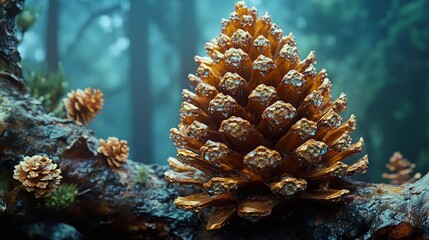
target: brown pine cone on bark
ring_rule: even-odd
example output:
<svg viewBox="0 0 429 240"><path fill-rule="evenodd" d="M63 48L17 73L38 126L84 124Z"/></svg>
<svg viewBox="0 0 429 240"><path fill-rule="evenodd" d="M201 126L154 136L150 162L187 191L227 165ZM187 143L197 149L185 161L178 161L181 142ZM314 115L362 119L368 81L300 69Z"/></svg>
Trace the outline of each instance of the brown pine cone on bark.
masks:
<svg viewBox="0 0 429 240"><path fill-rule="evenodd" d="M364 145L362 138L354 144L349 134L355 129L356 119L353 115L344 122L339 114L346 109L346 96L342 93L335 101L331 99L331 83L324 68L318 74L315 68L316 58L313 51L302 61L292 33L284 37L282 29L272 22L268 14L258 18L256 8L248 9L244 2L238 2L228 20L222 20L222 34L205 45L209 57L194 57L198 64L197 74L188 76L196 92L183 90L184 101L180 110L180 123L178 128L171 129L171 138L178 150L177 159L172 158L168 160L172 170L165 173L167 179L174 183L195 185L196 194L178 197L174 203L181 208L198 212L204 209L209 213L206 229L220 229L233 214L255 221L270 215L274 207L280 203L303 198L325 201L340 201L350 190L334 188L332 183L348 176L366 171L368 160L367 155L352 165L344 164L342 160L361 151Z"/></svg>
<svg viewBox="0 0 429 240"><path fill-rule="evenodd" d="M107 159L109 166L118 168L123 164L125 163L128 158L129 154L129 149L127 145L127 141L123 140L119 141L119 139L115 137L110 137L106 140L100 139L99 141L100 145L98 149L98 152L104 155Z"/></svg>
<svg viewBox="0 0 429 240"><path fill-rule="evenodd" d="M57 168L57 164L52 163L51 159L45 156L36 155L31 157L26 156L19 164L15 166L13 178L20 181L25 188L29 192L34 192L36 198L45 197L49 196L53 192L54 192L60 183L61 179L61 170Z"/></svg>
<svg viewBox="0 0 429 240"><path fill-rule="evenodd" d="M88 125L88 124L96 115L102 108L104 103L103 94L100 90L96 89L92 90L91 88L86 88L84 91L80 89L74 90L69 93L68 94L66 99L64 99L64 103L67 114L68 119L75 121L84 125Z"/></svg>

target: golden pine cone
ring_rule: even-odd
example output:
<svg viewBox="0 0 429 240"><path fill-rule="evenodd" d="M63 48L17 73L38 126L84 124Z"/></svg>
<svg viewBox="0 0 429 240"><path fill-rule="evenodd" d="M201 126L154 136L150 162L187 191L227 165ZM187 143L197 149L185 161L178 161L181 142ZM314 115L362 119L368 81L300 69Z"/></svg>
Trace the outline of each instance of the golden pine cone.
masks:
<svg viewBox="0 0 429 240"><path fill-rule="evenodd" d="M123 140L119 141L119 139L115 137L110 137L106 140L100 139L99 141L100 145L97 151L107 157L107 161L110 166L113 167L119 167L123 164L125 163L128 158L129 154L129 149L127 145L127 141Z"/></svg>
<svg viewBox="0 0 429 240"><path fill-rule="evenodd" d="M68 94L66 99L64 99L64 103L67 113L68 119L78 122L84 125L88 125L88 124L96 115L102 108L104 103L103 94L99 89L94 89L92 93L92 88L86 88L84 91L80 89L74 90L69 93Z"/></svg>
<svg viewBox="0 0 429 240"><path fill-rule="evenodd" d="M244 2L238 2L228 20L222 20L222 34L205 45L209 57L194 57L198 64L197 75L189 75L190 82L195 87L195 93L185 89L183 93L184 101L180 110L180 123L178 128L171 129L171 138L178 150L177 159L170 158L169 163L172 169L165 174L167 179L175 183L195 185L200 193L176 198L175 204L182 208L198 212L204 209L209 214L206 229L220 229L234 213L253 221L270 215L272 210L277 204L295 199L303 198L330 201L338 201L350 191L346 189L337 189L330 183L356 173L366 172L368 161L367 155L350 166L341 161L346 158L361 151L363 147L363 138L352 145L350 134L355 128L356 120L353 115L343 123L339 113L346 109L346 96L342 93L336 101L331 99L331 84L324 69L317 73L315 68L316 58L313 51L302 61L292 33L285 37L280 27L272 23L268 14L258 18L256 8L248 9Z"/></svg>
<svg viewBox="0 0 429 240"><path fill-rule="evenodd" d="M20 181L25 188L29 192L34 192L36 198L46 197L56 190L62 178L61 174L61 170L57 168L57 164L54 164L51 159L45 156L35 155L31 157L26 156L19 164L15 166L13 178Z"/></svg>

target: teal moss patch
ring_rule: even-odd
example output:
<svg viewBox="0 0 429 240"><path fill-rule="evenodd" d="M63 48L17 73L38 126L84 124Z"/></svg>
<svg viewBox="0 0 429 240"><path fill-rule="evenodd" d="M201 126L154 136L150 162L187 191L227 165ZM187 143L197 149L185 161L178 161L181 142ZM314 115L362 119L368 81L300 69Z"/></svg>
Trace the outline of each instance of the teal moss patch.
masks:
<svg viewBox="0 0 429 240"><path fill-rule="evenodd" d="M134 183L138 184L140 183L144 183L147 179L149 175L149 171L146 166L142 164L142 165L139 166L138 173L136 176L135 180L134 178Z"/></svg>

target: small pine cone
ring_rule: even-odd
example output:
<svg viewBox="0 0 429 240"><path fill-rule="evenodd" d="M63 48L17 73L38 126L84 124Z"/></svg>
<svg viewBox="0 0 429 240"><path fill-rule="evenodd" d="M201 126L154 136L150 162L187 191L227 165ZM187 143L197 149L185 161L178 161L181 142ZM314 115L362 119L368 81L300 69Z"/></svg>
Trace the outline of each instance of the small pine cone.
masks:
<svg viewBox="0 0 429 240"><path fill-rule="evenodd" d="M420 178L421 177L421 173L415 173L412 178L410 176L414 171L415 167L416 167L414 163L409 162L406 158L404 158L400 152L395 152L391 158L390 159L388 164L386 164L386 168L391 172L389 173L383 173L382 176L384 178L390 180L390 184L399 185L407 183L414 182Z"/></svg>
<svg viewBox="0 0 429 240"><path fill-rule="evenodd" d="M103 94L99 89L94 89L92 93L92 88L86 88L84 91L80 89L75 90L68 93L67 97L64 101L65 109L66 107L67 115L68 119L75 121L84 125L88 125L88 124L96 115L102 108L104 103Z"/></svg>
<svg viewBox="0 0 429 240"><path fill-rule="evenodd" d="M110 137L106 140L108 141L101 139L99 141L100 145L97 151L107 157L108 164L112 167L114 167L118 168L123 164L125 163L128 158L129 154L129 149L127 145L127 141L123 140L119 141L118 138L114 137Z"/></svg>
<svg viewBox="0 0 429 240"><path fill-rule="evenodd" d="M31 157L26 156L19 164L15 166L13 178L20 181L25 188L29 192L34 192L36 198L46 197L56 190L62 178L61 174L61 170L57 168L57 164L52 163L51 159L45 156L36 155Z"/></svg>
<svg viewBox="0 0 429 240"><path fill-rule="evenodd" d="M350 190L335 188L334 182L354 174L366 172L368 161L367 155L350 166L341 161L346 158L361 151L364 144L362 138L353 145L350 134L355 128L356 120L353 115L344 123L339 113L346 109L346 96L342 93L336 101L331 99L331 84L324 69L317 73L315 68L316 58L313 51L302 61L292 34L284 36L280 27L272 22L268 14L258 18L256 8L248 9L244 2L238 2L228 20L222 20L222 34L206 44L207 57L194 57L199 66L196 75L189 74L190 85L195 86L195 93L188 90L183 91L184 101L180 110L180 123L178 128L171 129L171 138L178 150L177 159L172 158L168 160L172 170L165 173L167 179L175 183L195 185L196 194L176 198L175 204L184 209L208 213L206 229L220 229L234 213L253 221L269 216L277 204L303 198L333 202L340 201Z"/></svg>

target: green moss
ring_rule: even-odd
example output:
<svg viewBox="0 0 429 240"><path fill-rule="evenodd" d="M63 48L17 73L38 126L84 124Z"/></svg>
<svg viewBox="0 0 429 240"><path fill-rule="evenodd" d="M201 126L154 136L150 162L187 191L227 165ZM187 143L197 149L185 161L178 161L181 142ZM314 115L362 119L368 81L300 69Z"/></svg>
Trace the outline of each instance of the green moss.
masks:
<svg viewBox="0 0 429 240"><path fill-rule="evenodd" d="M135 179L134 178L134 182L137 184L140 183L144 183L147 179L149 175L149 172L146 166L144 165L140 165L139 170L138 168L138 173Z"/></svg>
<svg viewBox="0 0 429 240"><path fill-rule="evenodd" d="M62 101L61 101L65 93L67 85L64 81L64 71L61 65L57 73L42 73L34 71L30 71L28 74L26 83L29 91L33 98L37 99L41 101L46 111L60 117L64 114L61 105Z"/></svg>
<svg viewBox="0 0 429 240"><path fill-rule="evenodd" d="M44 199L44 206L49 209L65 209L69 207L73 204L78 193L78 189L77 185L73 184L61 184L56 191L51 194L51 195Z"/></svg>

